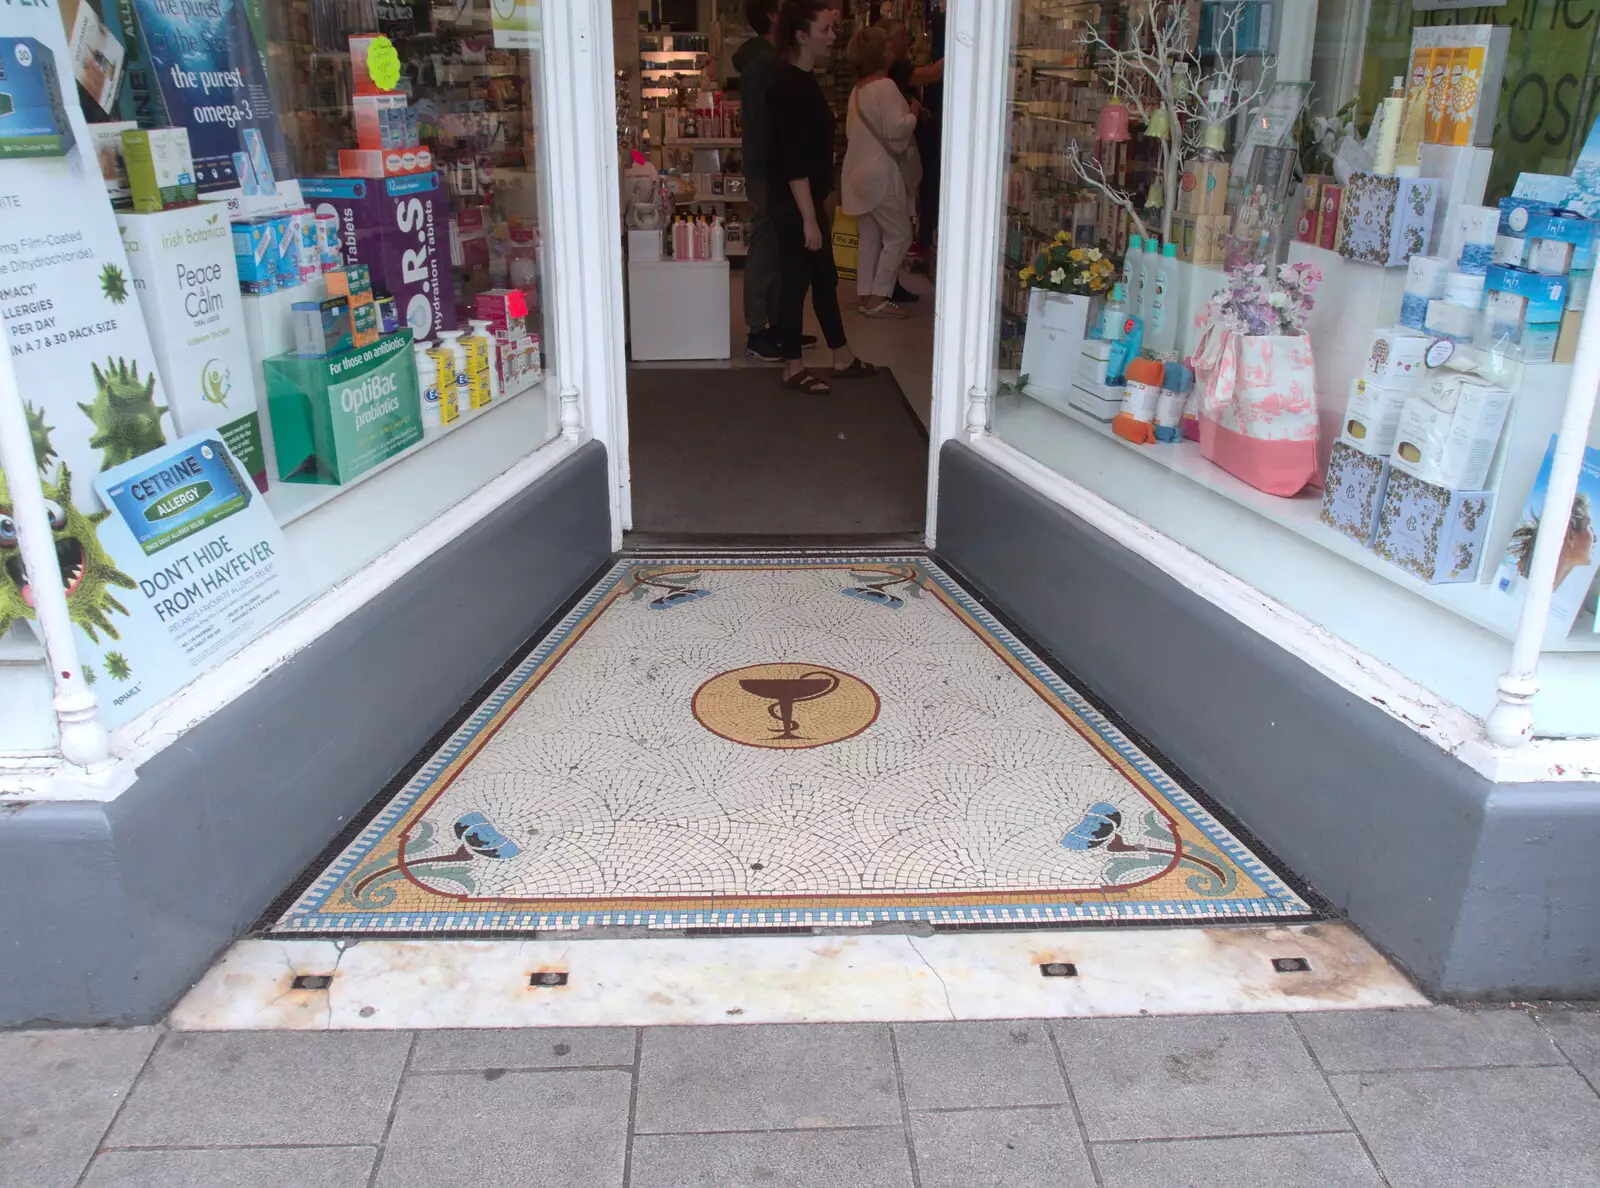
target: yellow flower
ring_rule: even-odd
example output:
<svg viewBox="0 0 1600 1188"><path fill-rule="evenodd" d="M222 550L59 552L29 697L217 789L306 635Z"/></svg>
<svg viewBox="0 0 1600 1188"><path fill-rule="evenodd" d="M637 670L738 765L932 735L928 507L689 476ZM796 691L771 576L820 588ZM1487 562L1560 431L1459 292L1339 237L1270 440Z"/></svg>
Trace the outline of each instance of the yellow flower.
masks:
<svg viewBox="0 0 1600 1188"><path fill-rule="evenodd" d="M1027 266L1022 269L1019 274L1020 279L1025 282L1033 280L1037 274L1032 266Z"/></svg>
<svg viewBox="0 0 1600 1188"><path fill-rule="evenodd" d="M1054 238L1054 242L1058 244L1067 244L1071 242L1072 238L1070 233L1064 230L1057 232Z"/></svg>

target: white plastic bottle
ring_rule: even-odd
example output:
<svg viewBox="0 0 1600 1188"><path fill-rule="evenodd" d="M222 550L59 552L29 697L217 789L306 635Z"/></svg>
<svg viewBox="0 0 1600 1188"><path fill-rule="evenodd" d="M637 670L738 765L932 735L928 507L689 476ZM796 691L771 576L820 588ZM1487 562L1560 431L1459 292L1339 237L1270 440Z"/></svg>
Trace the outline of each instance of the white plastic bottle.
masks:
<svg viewBox="0 0 1600 1188"><path fill-rule="evenodd" d="M462 332L458 330L443 330L439 334L441 348L450 350L454 372L455 400L460 414L464 416L472 409L470 376L466 350L461 341Z"/></svg>
<svg viewBox="0 0 1600 1188"><path fill-rule="evenodd" d="M488 404L499 400L501 395L501 379L499 373L499 341L490 329L490 322L486 319L468 319L474 337L483 339L488 388Z"/></svg>
<svg viewBox="0 0 1600 1188"><path fill-rule="evenodd" d="M1125 298L1130 304L1132 312L1139 313L1144 255L1144 242L1141 235L1130 236L1129 245L1125 256L1122 281Z"/></svg>
<svg viewBox="0 0 1600 1188"><path fill-rule="evenodd" d="M1112 294L1103 311L1101 323L1102 337L1105 341L1113 342L1122 340L1125 335L1125 324L1129 311L1126 284L1119 283L1113 286Z"/></svg>
<svg viewBox="0 0 1600 1188"><path fill-rule="evenodd" d="M432 349L432 343L425 341L416 341L413 346L421 403L421 421L424 429L442 427L443 420L438 383L438 368L436 362L428 353Z"/></svg>
<svg viewBox="0 0 1600 1188"><path fill-rule="evenodd" d="M723 217L719 215L714 218L711 233L712 260L719 262L726 260L726 231Z"/></svg>
<svg viewBox="0 0 1600 1188"><path fill-rule="evenodd" d="M1155 280L1149 315L1146 319L1147 330L1146 347L1158 358L1164 359L1173 352L1176 339L1178 299L1177 291L1176 246L1168 242L1155 264Z"/></svg>
<svg viewBox="0 0 1600 1188"><path fill-rule="evenodd" d="M1134 311L1142 320L1148 329L1151 322L1157 289L1157 282L1161 267L1161 245L1158 237L1148 237L1145 242L1145 251L1143 259L1143 276L1138 307Z"/></svg>

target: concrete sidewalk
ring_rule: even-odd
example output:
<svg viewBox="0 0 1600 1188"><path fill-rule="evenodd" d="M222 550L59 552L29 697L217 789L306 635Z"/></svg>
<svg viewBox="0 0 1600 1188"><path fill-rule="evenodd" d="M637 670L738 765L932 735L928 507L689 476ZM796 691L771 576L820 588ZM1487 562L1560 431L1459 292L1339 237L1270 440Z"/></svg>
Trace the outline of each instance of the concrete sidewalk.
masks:
<svg viewBox="0 0 1600 1188"><path fill-rule="evenodd" d="M1600 1010L1560 1008L1469 1010L1441 1007L1407 1011L996 1022L628 1029L300 1033L274 1032L61 1031L0 1034L0 1184L10 1188L254 1188L397 1188L791 1186L798 1188L1243 1185L1597 1185L1600 1175Z"/></svg>

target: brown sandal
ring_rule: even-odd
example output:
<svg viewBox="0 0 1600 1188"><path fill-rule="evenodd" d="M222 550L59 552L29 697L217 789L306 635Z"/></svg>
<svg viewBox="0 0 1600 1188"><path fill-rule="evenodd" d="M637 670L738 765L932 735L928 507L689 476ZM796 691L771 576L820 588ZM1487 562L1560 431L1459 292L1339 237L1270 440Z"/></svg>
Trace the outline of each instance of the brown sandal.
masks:
<svg viewBox="0 0 1600 1188"><path fill-rule="evenodd" d="M839 379L869 378L878 374L878 370L875 366L856 357L847 367L841 369L835 368L832 373L834 378Z"/></svg>
<svg viewBox="0 0 1600 1188"><path fill-rule="evenodd" d="M831 393L831 388L827 383L816 376L807 369L803 369L793 375L783 380L783 387L808 395L821 395Z"/></svg>

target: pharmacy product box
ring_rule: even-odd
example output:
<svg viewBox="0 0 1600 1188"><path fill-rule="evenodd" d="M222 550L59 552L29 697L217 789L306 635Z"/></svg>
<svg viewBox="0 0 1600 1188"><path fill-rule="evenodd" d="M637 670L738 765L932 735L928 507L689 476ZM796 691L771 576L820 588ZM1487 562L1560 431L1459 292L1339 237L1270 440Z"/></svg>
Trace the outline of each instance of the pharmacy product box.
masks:
<svg viewBox="0 0 1600 1188"><path fill-rule="evenodd" d="M119 212L117 217L133 285L145 320L174 425L181 435L215 430L260 489L266 490L267 469L260 423L260 388L251 354L226 212L219 204L198 204L151 214Z"/></svg>
<svg viewBox="0 0 1600 1188"><path fill-rule="evenodd" d="M340 149L338 159L340 176L350 178L365 178L380 179L388 177L403 176L429 172L434 168L434 159L431 150L421 146L412 148L366 149Z"/></svg>
<svg viewBox="0 0 1600 1188"><path fill-rule="evenodd" d="M1321 193L1321 207L1319 212L1316 241L1317 245L1327 250L1333 250L1337 241L1337 235L1340 213L1342 209L1344 187L1337 185L1323 185Z"/></svg>
<svg viewBox="0 0 1600 1188"><path fill-rule="evenodd" d="M302 178L302 192L318 215L333 213L337 218L345 263L369 266L374 288L395 297L403 322L421 339L458 326L447 254L445 201L439 174L432 172L383 180L348 178Z"/></svg>
<svg viewBox="0 0 1600 1188"><path fill-rule="evenodd" d="M1174 216L1173 230L1178 246L1178 259L1200 266L1219 266L1226 261L1229 218L1225 213L1216 215Z"/></svg>
<svg viewBox="0 0 1600 1188"><path fill-rule="evenodd" d="M1400 323L1407 328L1419 331L1424 329L1429 301L1443 297L1446 275L1450 269L1448 261L1442 258L1418 255L1411 258L1407 265L1407 276L1402 297Z"/></svg>
<svg viewBox="0 0 1600 1188"><path fill-rule="evenodd" d="M1510 392L1456 373L1437 373L1423 394L1410 395L1403 407L1391 460L1395 468L1437 485L1460 490L1476 490L1485 487L1512 400Z"/></svg>
<svg viewBox="0 0 1600 1188"><path fill-rule="evenodd" d="M292 308L295 339L295 354L307 358L321 358L350 351L354 345L351 333L350 305L348 297L338 296L315 301L295 302Z"/></svg>
<svg viewBox="0 0 1600 1188"><path fill-rule="evenodd" d="M1196 160L1188 161L1183 167L1179 179L1175 213L1181 215L1220 215L1225 213L1229 178L1229 165L1222 160Z"/></svg>
<svg viewBox="0 0 1600 1188"><path fill-rule="evenodd" d="M1565 307L1569 279L1564 276L1547 276L1525 269L1498 265L1490 266L1485 283L1485 291L1490 294L1497 292L1510 294L1523 299L1523 322L1527 324L1540 323L1558 323Z"/></svg>
<svg viewBox="0 0 1600 1188"><path fill-rule="evenodd" d="M1449 489L1392 469L1381 504L1373 548L1379 556L1431 585L1475 581L1483 560L1484 548L1495 497L1492 491L1465 491Z"/></svg>
<svg viewBox="0 0 1600 1188"><path fill-rule="evenodd" d="M1416 376L1423 371L1426 352L1430 341L1426 336L1397 329L1379 331L1374 335L1364 367L1364 375L1378 386L1386 387L1403 386L1409 388Z"/></svg>
<svg viewBox="0 0 1600 1188"><path fill-rule="evenodd" d="M37 39L24 37L0 37L0 159L63 156L73 148L75 139L65 106L61 79L51 50Z"/></svg>
<svg viewBox="0 0 1600 1188"><path fill-rule="evenodd" d="M231 234L236 273L242 293L257 295L275 292L279 289L278 248L273 221L267 216L231 223Z"/></svg>
<svg viewBox="0 0 1600 1188"><path fill-rule="evenodd" d="M1377 532L1379 515L1391 473L1389 459L1364 452L1343 440L1334 444L1326 472L1320 520L1364 547L1371 548Z"/></svg>
<svg viewBox="0 0 1600 1188"><path fill-rule="evenodd" d="M1297 190L1295 236L1297 241L1313 244L1317 242L1323 187L1332 183L1332 178L1325 175L1310 175L1300 183Z"/></svg>
<svg viewBox="0 0 1600 1188"><path fill-rule="evenodd" d="M127 169L133 209L144 214L198 201L198 192L187 130L183 128L135 129L122 133L124 163Z"/></svg>
<svg viewBox="0 0 1600 1188"><path fill-rule="evenodd" d="M1431 179L1393 177L1367 173L1355 173L1343 190L1335 251L1351 260L1386 267L1404 267L1413 255L1426 254L1433 224L1437 187Z"/></svg>
<svg viewBox="0 0 1600 1188"><path fill-rule="evenodd" d="M95 154L109 198L114 208L120 210L131 210L132 200L121 137L122 132L135 129L137 125L132 122L90 124L89 131Z"/></svg>
<svg viewBox="0 0 1600 1188"><path fill-rule="evenodd" d="M269 358L264 365L279 479L288 483L344 484L422 439L421 410L409 330L403 330L368 347L321 359L303 359L292 355Z"/></svg>
<svg viewBox="0 0 1600 1188"><path fill-rule="evenodd" d="M1113 385L1080 377L1073 382L1068 392L1068 403L1096 419L1109 423L1121 412L1127 389L1122 385Z"/></svg>
<svg viewBox="0 0 1600 1188"><path fill-rule="evenodd" d="M1414 78L1422 60L1430 78L1429 112L1425 140L1440 144L1489 146L1492 139L1497 105L1504 77L1511 30L1509 25L1456 25L1415 28L1412 38L1412 74Z"/></svg>
<svg viewBox="0 0 1600 1188"><path fill-rule="evenodd" d="M1397 439L1402 412L1410 394L1409 387L1385 387L1364 377L1357 377L1352 382L1340 439L1349 446L1368 454L1386 458L1392 453Z"/></svg>
<svg viewBox="0 0 1600 1188"><path fill-rule="evenodd" d="M1592 248L1594 225L1589 219L1570 211L1555 209L1530 215L1525 236L1529 243L1527 265L1530 270L1548 275L1565 275L1572 269L1574 258L1581 252L1586 254Z"/></svg>

